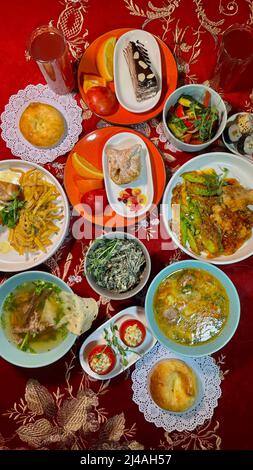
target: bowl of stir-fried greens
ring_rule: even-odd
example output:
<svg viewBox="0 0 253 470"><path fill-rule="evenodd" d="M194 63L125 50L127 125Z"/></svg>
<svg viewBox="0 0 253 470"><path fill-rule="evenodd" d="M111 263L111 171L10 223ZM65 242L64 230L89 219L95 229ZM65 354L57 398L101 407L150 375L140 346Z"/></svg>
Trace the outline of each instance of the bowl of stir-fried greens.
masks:
<svg viewBox="0 0 253 470"><path fill-rule="evenodd" d="M174 146L180 150L188 152L195 152L200 151L206 148L219 137L220 137L225 128L227 120L227 113L225 105L220 95L210 88L200 84L193 84L180 87L172 93L166 102L163 111L163 122L165 133L168 139Z"/></svg>
<svg viewBox="0 0 253 470"><path fill-rule="evenodd" d="M170 180L165 190L161 212L164 226L168 234L180 249L188 255L197 259L216 264L229 264L238 262L252 256L253 250L253 165L247 159L224 152L212 152L203 154L189 160L176 171Z"/></svg>
<svg viewBox="0 0 253 470"><path fill-rule="evenodd" d="M142 290L148 280L151 269L151 265L150 256L147 249L143 243L134 236L123 232L117 231L105 234L95 240L90 247L87 253L85 263L85 274L88 282L94 291L105 297L115 300L122 300L132 297Z"/></svg>

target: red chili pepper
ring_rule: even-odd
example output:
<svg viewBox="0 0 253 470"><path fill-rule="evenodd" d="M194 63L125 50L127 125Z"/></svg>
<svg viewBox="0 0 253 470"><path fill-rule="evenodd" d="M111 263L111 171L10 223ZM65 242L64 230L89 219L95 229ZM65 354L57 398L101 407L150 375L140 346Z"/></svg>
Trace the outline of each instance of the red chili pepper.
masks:
<svg viewBox="0 0 253 470"><path fill-rule="evenodd" d="M185 116L184 110L182 105L180 104L178 104L175 110L175 115L180 118Z"/></svg>
<svg viewBox="0 0 253 470"><path fill-rule="evenodd" d="M189 128L192 128L189 130L193 130L192 131L196 128L195 127L191 121L185 120L183 121L185 125Z"/></svg>
<svg viewBox="0 0 253 470"><path fill-rule="evenodd" d="M175 110L175 115L179 118L183 118L187 116L185 115L183 105L179 104L178 105ZM193 125L191 121L187 119L183 119L183 121L186 127L192 127Z"/></svg>
<svg viewBox="0 0 253 470"><path fill-rule="evenodd" d="M203 105L206 107L210 106L209 105L210 100L211 96L209 91L207 90L206 89L205 95L203 101Z"/></svg>

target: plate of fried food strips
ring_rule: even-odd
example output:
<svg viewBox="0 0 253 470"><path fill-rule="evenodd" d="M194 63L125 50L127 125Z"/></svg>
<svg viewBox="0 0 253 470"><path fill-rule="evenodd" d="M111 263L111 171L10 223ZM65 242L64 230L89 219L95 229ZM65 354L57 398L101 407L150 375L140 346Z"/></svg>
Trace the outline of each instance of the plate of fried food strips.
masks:
<svg viewBox="0 0 253 470"><path fill-rule="evenodd" d="M66 195L58 181L46 170L37 164L18 160L6 160L0 162L0 263L1 271L8 272L14 272L30 269L42 263L52 256L62 243L68 230L69 224L69 207Z"/></svg>

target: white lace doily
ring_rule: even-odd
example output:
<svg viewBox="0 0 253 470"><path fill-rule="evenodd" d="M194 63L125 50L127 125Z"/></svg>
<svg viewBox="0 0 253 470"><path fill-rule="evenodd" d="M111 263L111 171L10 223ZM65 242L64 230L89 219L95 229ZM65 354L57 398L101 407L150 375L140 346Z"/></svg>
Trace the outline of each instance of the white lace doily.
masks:
<svg viewBox="0 0 253 470"><path fill-rule="evenodd" d="M154 423L158 427L163 427L167 432L188 430L191 431L212 417L214 409L218 403L218 399L221 395L219 368L215 363L213 358L208 356L197 358L192 358L184 356L180 357L162 346L158 344L147 354L136 363L136 367L132 374L133 401L138 405L139 409L144 415L146 421ZM157 361L166 358L179 358L189 365L195 372L199 379L199 393L196 402L191 409L183 413L179 413L164 411L157 406L153 401L150 396L147 383L149 372Z"/></svg>
<svg viewBox="0 0 253 470"><path fill-rule="evenodd" d="M7 147L11 149L12 154L21 158L21 159L41 164L54 161L58 156L62 155L71 150L77 141L82 129L82 110L77 104L74 98L70 94L64 95L57 95L46 85L38 84L40 85L28 85L24 90L20 90L16 95L12 95L1 116L2 138L5 140ZM64 117L67 125L67 131L61 142L53 148L47 149L41 149L33 146L23 137L19 129L19 121L22 113L30 102L40 102L50 104L59 110Z"/></svg>

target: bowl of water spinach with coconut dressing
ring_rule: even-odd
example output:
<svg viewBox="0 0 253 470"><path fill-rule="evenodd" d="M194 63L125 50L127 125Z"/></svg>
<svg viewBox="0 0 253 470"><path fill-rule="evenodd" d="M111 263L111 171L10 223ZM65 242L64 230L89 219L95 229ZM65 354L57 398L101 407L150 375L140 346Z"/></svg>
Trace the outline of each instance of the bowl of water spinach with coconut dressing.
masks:
<svg viewBox="0 0 253 470"><path fill-rule="evenodd" d="M144 244L132 235L122 232L111 232L96 239L92 244L87 253L85 264L85 274L88 282L93 289L101 295L116 300L120 300L129 298L135 295L145 286L150 274L151 264L149 254Z"/></svg>

